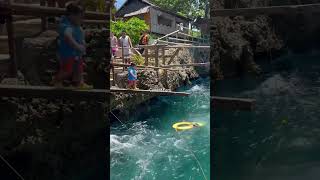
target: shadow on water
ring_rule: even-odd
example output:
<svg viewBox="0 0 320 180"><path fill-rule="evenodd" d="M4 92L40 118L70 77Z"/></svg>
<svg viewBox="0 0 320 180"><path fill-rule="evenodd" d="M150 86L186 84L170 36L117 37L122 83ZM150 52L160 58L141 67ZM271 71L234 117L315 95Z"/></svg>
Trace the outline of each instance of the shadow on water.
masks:
<svg viewBox="0 0 320 180"><path fill-rule="evenodd" d="M276 59L272 63L262 65L265 72L262 77L256 78L247 78L224 80L217 83L215 89L218 95L224 96L243 97L253 98L257 100L257 106L254 112L214 112L214 122L215 132L213 136L214 140L214 173L215 179L222 180L253 180L257 179L262 180L302 180L306 179L311 180L320 178L320 156L319 152L320 148L320 122L319 124L320 111L319 107L320 103L320 54L315 54L289 55Z"/></svg>

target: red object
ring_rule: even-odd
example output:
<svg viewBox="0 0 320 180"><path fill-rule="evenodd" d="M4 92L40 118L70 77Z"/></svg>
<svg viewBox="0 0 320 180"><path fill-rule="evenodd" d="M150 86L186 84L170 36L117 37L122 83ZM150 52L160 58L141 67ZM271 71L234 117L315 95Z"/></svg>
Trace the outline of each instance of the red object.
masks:
<svg viewBox="0 0 320 180"><path fill-rule="evenodd" d="M129 86L134 85L134 83L137 81L133 80L128 80L128 84Z"/></svg>
<svg viewBox="0 0 320 180"><path fill-rule="evenodd" d="M74 64L76 63L77 63L77 62L76 58L69 58L67 59L61 59L60 64L60 71L64 72L65 73L72 74L74 70L78 70L81 74L83 71L83 59L79 59L78 61L79 61L78 64ZM74 69L75 68L77 69Z"/></svg>

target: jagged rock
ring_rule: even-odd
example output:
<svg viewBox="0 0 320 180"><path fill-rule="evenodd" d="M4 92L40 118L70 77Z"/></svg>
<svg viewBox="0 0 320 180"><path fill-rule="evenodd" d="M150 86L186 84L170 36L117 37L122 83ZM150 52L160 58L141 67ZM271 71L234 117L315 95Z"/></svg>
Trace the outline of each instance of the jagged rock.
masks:
<svg viewBox="0 0 320 180"><path fill-rule="evenodd" d="M215 23L216 27L211 29L211 40L214 45L211 51L211 55L213 60L213 72L216 79L219 79L225 77L232 77L237 75L240 73L246 73L259 74L260 70L255 61L257 56L262 55L281 50L283 47L283 43L272 29L267 17L259 16L255 18L233 17L219 17L215 19Z"/></svg>
<svg viewBox="0 0 320 180"><path fill-rule="evenodd" d="M126 88L127 86L128 73L129 72L125 71L124 72L116 74L115 78L115 82L119 88Z"/></svg>
<svg viewBox="0 0 320 180"><path fill-rule="evenodd" d="M39 36L30 38L25 38L22 42L22 47L18 57L18 63L19 67L24 75L26 80L32 85L47 85L51 82L52 78L58 70L57 42L58 34L56 31L49 30L40 34ZM104 76L105 74L104 69L105 59L105 55L107 47L107 33L103 30L91 29L87 29L86 32L91 32L89 40L87 37L87 57L90 57L84 59L86 64L85 71L88 74L83 78L91 84L93 83L95 87L99 87L104 86L105 80Z"/></svg>

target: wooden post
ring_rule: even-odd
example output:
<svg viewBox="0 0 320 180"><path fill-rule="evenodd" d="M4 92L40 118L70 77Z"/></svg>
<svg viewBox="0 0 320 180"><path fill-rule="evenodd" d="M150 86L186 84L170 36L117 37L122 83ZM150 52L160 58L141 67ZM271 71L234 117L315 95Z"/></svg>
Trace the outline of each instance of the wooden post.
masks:
<svg viewBox="0 0 320 180"><path fill-rule="evenodd" d="M10 58L11 62L10 69L10 76L13 77L17 77L17 69L16 52L15 39L13 23L13 18L11 13L6 16L6 23L8 38L8 42ZM9 6L11 4L10 0L9 2Z"/></svg>
<svg viewBox="0 0 320 180"><path fill-rule="evenodd" d="M43 31L47 30L48 26L47 17L41 17L41 23L42 31ZM45 6L46 4L46 0L40 0L40 6Z"/></svg>
<svg viewBox="0 0 320 180"><path fill-rule="evenodd" d="M123 42L121 43L122 53L122 63L125 64L124 53L124 49ZM123 71L125 71L125 67L124 66Z"/></svg>
<svg viewBox="0 0 320 180"><path fill-rule="evenodd" d="M162 56L163 60L162 61L162 65L165 65L166 58L165 53L165 47L163 45L162 50Z"/></svg>
<svg viewBox="0 0 320 180"><path fill-rule="evenodd" d="M155 67L159 67L159 47L160 46L156 45L155 52Z"/></svg>
<svg viewBox="0 0 320 180"><path fill-rule="evenodd" d="M145 66L148 66L148 59L149 53L148 55L149 51L149 48L145 47Z"/></svg>

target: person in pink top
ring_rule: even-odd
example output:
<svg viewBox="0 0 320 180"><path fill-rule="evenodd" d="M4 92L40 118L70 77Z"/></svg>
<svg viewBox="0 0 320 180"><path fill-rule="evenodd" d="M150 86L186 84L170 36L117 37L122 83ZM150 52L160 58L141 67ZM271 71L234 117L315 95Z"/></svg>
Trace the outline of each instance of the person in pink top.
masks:
<svg viewBox="0 0 320 180"><path fill-rule="evenodd" d="M112 52L112 56L115 57L116 55L117 50L118 52L118 40L116 36L111 32L110 39L111 46Z"/></svg>

